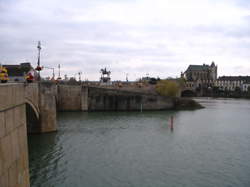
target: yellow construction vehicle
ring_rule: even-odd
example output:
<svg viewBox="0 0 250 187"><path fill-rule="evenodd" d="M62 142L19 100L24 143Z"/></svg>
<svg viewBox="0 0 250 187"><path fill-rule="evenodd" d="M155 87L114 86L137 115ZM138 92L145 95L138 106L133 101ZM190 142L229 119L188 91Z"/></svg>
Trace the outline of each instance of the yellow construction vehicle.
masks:
<svg viewBox="0 0 250 187"><path fill-rule="evenodd" d="M1 83L5 83L9 80L8 76L8 72L6 68L0 65L0 79Z"/></svg>

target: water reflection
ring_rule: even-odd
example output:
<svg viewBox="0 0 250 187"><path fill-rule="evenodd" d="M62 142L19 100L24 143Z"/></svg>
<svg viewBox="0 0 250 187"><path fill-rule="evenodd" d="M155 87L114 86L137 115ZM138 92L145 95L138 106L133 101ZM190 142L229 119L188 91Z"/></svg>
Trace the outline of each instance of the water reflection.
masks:
<svg viewBox="0 0 250 187"><path fill-rule="evenodd" d="M79 112L73 113L60 113L58 118L59 130L57 134L50 134L36 135L29 138L31 178L33 186L44 186L62 187L71 186L78 187L87 186L92 187L129 186L192 186L196 187L203 186L217 186L221 187L232 186L248 187L250 183L250 143L250 127L249 123L250 101L240 100L204 100L200 100L206 107L205 109L192 111L130 112L114 113L110 112L84 113Z"/></svg>
<svg viewBox="0 0 250 187"><path fill-rule="evenodd" d="M174 130L174 117L172 115L170 118L170 129L172 133Z"/></svg>
<svg viewBox="0 0 250 187"><path fill-rule="evenodd" d="M28 136L29 152L30 170L31 176L30 174L31 186L37 186L41 185L46 184L46 181L51 181L56 176L60 176L61 181L62 183L64 179L63 174L64 173L63 168L60 168L59 164L60 160L64 155L63 151L63 147L60 144L60 140L59 142L60 137L58 137L56 133L50 133L46 134L42 134L44 135L36 134L32 134ZM53 171L53 175L51 175L51 171ZM37 151L32 151L35 150Z"/></svg>

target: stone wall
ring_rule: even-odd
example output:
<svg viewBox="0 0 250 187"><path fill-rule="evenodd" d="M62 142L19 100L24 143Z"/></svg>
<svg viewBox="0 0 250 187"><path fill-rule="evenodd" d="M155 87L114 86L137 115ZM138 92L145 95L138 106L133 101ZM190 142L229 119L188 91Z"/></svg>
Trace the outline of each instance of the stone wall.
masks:
<svg viewBox="0 0 250 187"><path fill-rule="evenodd" d="M26 108L27 128L29 133L37 133L52 132L57 130L56 115L57 110L56 106L57 90L57 85L53 83L49 82L40 82L42 83L37 83L25 84L25 96Z"/></svg>
<svg viewBox="0 0 250 187"><path fill-rule="evenodd" d="M58 85L58 90L57 105L59 111L126 111L151 110L161 110L170 109L174 107L174 103L172 99L151 94L147 94L136 92L120 90L107 88L87 87L79 85Z"/></svg>
<svg viewBox="0 0 250 187"><path fill-rule="evenodd" d="M81 89L81 111L88 111L88 89L89 91L88 87L82 86Z"/></svg>
<svg viewBox="0 0 250 187"><path fill-rule="evenodd" d="M28 133L36 133L41 131L41 125L39 120L40 116L39 105L39 88L37 83L30 83L24 85L25 89L25 93L26 111L26 119L27 129Z"/></svg>
<svg viewBox="0 0 250 187"><path fill-rule="evenodd" d="M25 97L27 103L28 101L30 105L31 103L33 108L34 107L37 111L38 113L39 111L39 90L38 83L30 83L25 85Z"/></svg>
<svg viewBox="0 0 250 187"><path fill-rule="evenodd" d="M91 87L89 88L88 97L88 110L91 111L128 111L151 110L163 110L170 109L174 108L174 103L173 99L151 94L145 94L136 92L117 90L113 89L97 88Z"/></svg>
<svg viewBox="0 0 250 187"><path fill-rule="evenodd" d="M87 111L88 109L88 88L80 85L58 85L58 100L57 98L58 110L61 111Z"/></svg>
<svg viewBox="0 0 250 187"><path fill-rule="evenodd" d="M26 122L25 111L24 86L21 84L10 84L6 85L0 85L0 187L10 187L15 186L22 187L26 187L30 186L29 183L28 155Z"/></svg>
<svg viewBox="0 0 250 187"><path fill-rule="evenodd" d="M57 124L56 119L57 109L56 105L57 89L57 85L52 83L47 82L49 83L44 82L39 84L39 101L40 119L39 117L40 125L40 132L38 133L51 132L57 131Z"/></svg>

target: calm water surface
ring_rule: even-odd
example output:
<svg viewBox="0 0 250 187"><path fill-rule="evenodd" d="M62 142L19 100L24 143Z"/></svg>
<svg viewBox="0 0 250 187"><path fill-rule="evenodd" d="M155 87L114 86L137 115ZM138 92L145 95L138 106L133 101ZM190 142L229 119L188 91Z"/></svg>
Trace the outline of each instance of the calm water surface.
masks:
<svg viewBox="0 0 250 187"><path fill-rule="evenodd" d="M72 112L59 113L58 118L59 131L55 133L39 135L33 135L29 137L29 150L31 185L33 187L119 187L164 187L168 186L203 187L250 187L250 100L214 99L198 99L207 108L194 111L186 111L136 112L98 112L94 113ZM169 128L171 114L174 116L174 131Z"/></svg>

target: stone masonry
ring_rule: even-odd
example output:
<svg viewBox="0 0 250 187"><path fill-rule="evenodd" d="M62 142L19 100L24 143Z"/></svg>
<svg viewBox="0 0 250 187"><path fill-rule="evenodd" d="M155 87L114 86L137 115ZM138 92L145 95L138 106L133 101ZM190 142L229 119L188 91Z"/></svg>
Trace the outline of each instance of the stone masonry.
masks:
<svg viewBox="0 0 250 187"><path fill-rule="evenodd" d="M57 91L58 99L57 97L58 110L61 111L87 111L88 109L88 87L86 87L79 85L58 85Z"/></svg>
<svg viewBox="0 0 250 187"><path fill-rule="evenodd" d="M21 84L10 84L6 85L0 85L0 187L30 187L29 180L28 157L27 134L26 126L25 107L24 86Z"/></svg>

